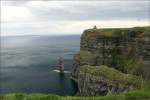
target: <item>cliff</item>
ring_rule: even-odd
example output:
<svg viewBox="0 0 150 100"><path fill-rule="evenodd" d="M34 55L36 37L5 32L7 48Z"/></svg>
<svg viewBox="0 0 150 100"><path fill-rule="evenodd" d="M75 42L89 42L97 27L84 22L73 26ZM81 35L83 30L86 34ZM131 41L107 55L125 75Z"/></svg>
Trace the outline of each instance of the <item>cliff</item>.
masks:
<svg viewBox="0 0 150 100"><path fill-rule="evenodd" d="M74 65L72 73L72 77L78 84L79 91L84 91L83 93L79 92L79 96L84 94L89 95L106 95L108 91L107 88L104 94L99 91L97 94L95 87L97 88L106 83L105 80L110 80L106 78L103 78L103 82L101 82L97 84L97 80L92 84L89 86L93 87L93 94L86 94L82 87L82 83L83 81L85 87L89 83L84 81L88 79L91 80L93 79L91 77L95 76L95 77L99 78L103 77L101 75L97 75L97 76L94 75L90 73L86 74L86 73L81 71L81 69L84 65L88 65L95 66L95 68L97 68L96 66L106 65L118 71L121 73L135 75L139 76L148 77L150 76L150 48L150 27L136 27L132 28L125 28L119 29L121 28L111 29L89 29L84 31L81 37L80 48L80 52L77 53L74 57L75 62ZM124 91L119 91L123 89L117 87L118 89L119 93ZM130 90L130 86L125 87L128 88L125 90ZM81 76L84 79L80 80ZM88 89L87 87L85 90ZM107 83L107 84L111 85L108 83ZM86 76L88 75L89 77Z"/></svg>

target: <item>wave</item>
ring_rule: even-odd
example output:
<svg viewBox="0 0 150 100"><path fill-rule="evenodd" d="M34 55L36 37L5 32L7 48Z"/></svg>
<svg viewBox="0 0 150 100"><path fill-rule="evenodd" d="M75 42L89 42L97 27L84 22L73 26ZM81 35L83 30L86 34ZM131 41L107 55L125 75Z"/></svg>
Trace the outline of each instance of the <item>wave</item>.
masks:
<svg viewBox="0 0 150 100"><path fill-rule="evenodd" d="M60 72L59 70L53 70L53 72L61 73ZM69 71L64 71L64 73L72 73Z"/></svg>

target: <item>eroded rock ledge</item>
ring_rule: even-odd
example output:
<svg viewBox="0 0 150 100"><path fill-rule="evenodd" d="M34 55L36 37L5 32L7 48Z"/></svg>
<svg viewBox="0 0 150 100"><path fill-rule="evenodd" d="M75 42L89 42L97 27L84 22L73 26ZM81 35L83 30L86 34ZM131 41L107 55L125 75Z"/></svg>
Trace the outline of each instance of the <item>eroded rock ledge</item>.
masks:
<svg viewBox="0 0 150 100"><path fill-rule="evenodd" d="M124 74L119 71L109 67L103 65L99 66L93 66L85 65L81 67L78 80L79 93L77 93L81 96L97 96L101 95L114 94L122 92L125 92L134 89L141 88L142 83L142 79L134 75L128 74Z"/></svg>

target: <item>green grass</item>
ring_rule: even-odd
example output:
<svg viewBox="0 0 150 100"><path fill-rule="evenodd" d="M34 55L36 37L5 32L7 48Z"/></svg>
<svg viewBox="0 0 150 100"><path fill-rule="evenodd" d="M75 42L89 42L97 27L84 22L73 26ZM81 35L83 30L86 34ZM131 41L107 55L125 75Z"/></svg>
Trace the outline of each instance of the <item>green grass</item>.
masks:
<svg viewBox="0 0 150 100"><path fill-rule="evenodd" d="M125 55L117 54L118 53L117 51L114 53L112 53L113 57L112 61L114 66L115 66L116 69L124 73L131 74L139 76L148 77L148 73L146 72L144 72L144 67L145 69L144 64L144 63L142 59L135 57L134 56L134 55L132 57L127 55L129 55L129 54ZM131 50L127 52L131 52L130 53L130 55L135 54L134 53L135 51L133 50Z"/></svg>
<svg viewBox="0 0 150 100"><path fill-rule="evenodd" d="M139 90L136 90L125 93L110 95L105 96L91 97L85 97L69 96L60 96L52 94L46 94L34 93L30 94L18 93L14 93L10 94L0 95L0 100L150 100L150 82L146 82L145 85L145 87Z"/></svg>
<svg viewBox="0 0 150 100"><path fill-rule="evenodd" d="M132 85L134 89L135 88L141 88L142 84L142 80L141 78L134 75L129 74L125 74L113 68L108 67L103 65L101 66L93 66L85 65L80 68L82 72L94 74L92 75L101 75L105 77L107 81L113 85L117 85L119 84L121 86L128 86Z"/></svg>
<svg viewBox="0 0 150 100"><path fill-rule="evenodd" d="M129 29L127 28L117 28L113 29L91 29L85 30L83 35L84 37L84 38L88 39L103 38L105 37L110 38L108 37L113 38L120 37L125 36L123 37L127 36Z"/></svg>
<svg viewBox="0 0 150 100"><path fill-rule="evenodd" d="M144 84L142 89L136 90L131 91L126 93L107 95L106 96L90 97L86 97L70 96L61 96L53 94L48 94L34 93L28 94L22 93L18 93L2 94L4 95L0 94L0 100L150 100L150 80L146 80L148 81L144 81Z"/></svg>

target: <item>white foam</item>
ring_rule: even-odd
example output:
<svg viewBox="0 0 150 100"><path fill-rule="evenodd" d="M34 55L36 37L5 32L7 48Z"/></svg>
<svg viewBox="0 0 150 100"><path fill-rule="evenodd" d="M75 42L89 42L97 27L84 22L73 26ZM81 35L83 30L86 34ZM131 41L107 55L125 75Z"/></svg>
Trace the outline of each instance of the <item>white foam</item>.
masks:
<svg viewBox="0 0 150 100"><path fill-rule="evenodd" d="M59 70L53 70L53 72L61 73L60 72ZM69 71L64 71L64 73L72 73Z"/></svg>
<svg viewBox="0 0 150 100"><path fill-rule="evenodd" d="M59 73L61 71L57 70L53 70L53 72L58 72Z"/></svg>

